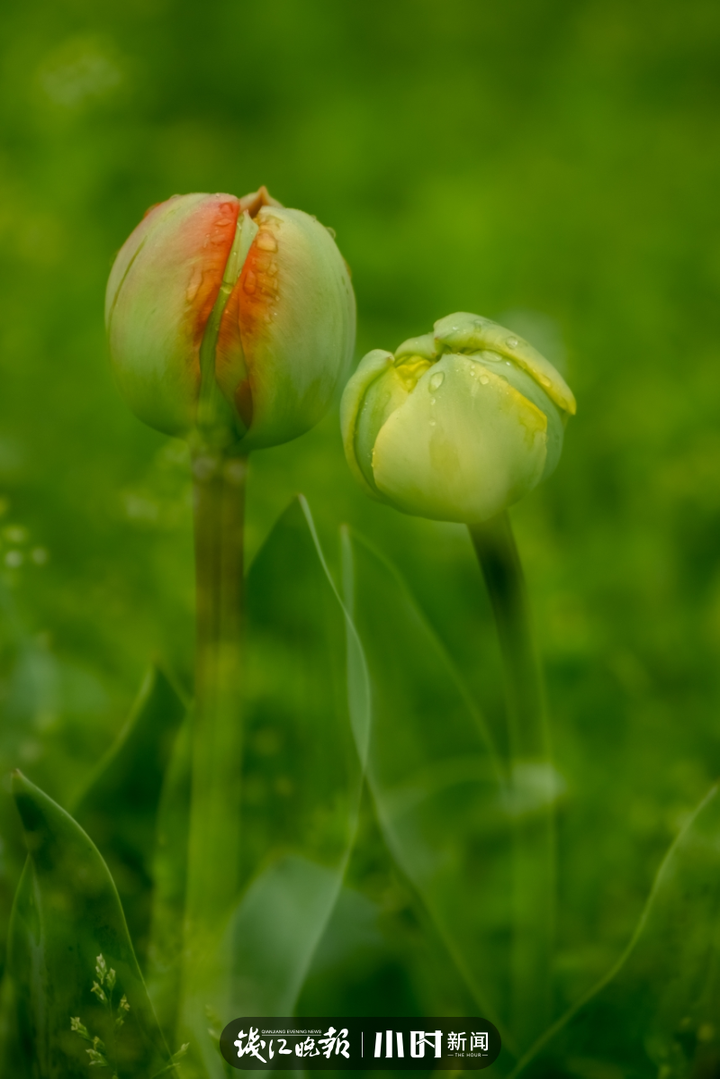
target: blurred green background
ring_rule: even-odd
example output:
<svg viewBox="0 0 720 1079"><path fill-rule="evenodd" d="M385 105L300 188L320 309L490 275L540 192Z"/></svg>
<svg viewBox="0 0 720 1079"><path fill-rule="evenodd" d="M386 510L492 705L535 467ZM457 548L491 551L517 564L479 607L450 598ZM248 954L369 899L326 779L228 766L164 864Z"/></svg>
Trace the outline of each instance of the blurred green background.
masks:
<svg viewBox="0 0 720 1079"><path fill-rule="evenodd" d="M193 639L193 583L189 484L185 447L141 426L112 386L102 320L104 287L115 253L148 206L180 191L246 192L263 183L286 205L301 207L332 227L353 275L359 311L358 355L428 330L435 319L459 309L492 317L527 337L566 371L579 405L557 474L512 511L545 661L556 760L567 786L560 813L560 972L568 1001L606 970L628 940L664 850L720 770L720 231L720 7L711 0L618 2L610 0L276 0L275 4L179 0L7 1L0 12L0 754L4 776L15 765L65 805L119 729L150 656L159 655L190 689ZM251 557L294 492L306 493L333 562L339 522L348 521L392 556L465 676L499 738L503 737L502 685L487 600L464 528L410 519L368 501L346 471L335 410L315 432L252 459L248 514ZM387 865L370 818L350 879L388 912L412 901ZM5 892L16 874L11 818L6 811Z"/></svg>

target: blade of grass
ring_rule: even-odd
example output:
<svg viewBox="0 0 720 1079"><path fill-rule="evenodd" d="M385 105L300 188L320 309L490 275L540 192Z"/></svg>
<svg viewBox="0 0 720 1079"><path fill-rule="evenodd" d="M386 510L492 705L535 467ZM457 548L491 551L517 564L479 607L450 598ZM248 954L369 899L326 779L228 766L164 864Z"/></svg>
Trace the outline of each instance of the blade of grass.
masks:
<svg viewBox="0 0 720 1079"><path fill-rule="evenodd" d="M109 1043L115 1031L107 1031L107 1011L91 989L99 955L116 974L117 999L124 993L129 1005L124 1025L117 1039L118 1075L147 1079L170 1061L170 1055L150 1003L130 939L119 898L107 866L91 840L66 812L17 772L12 782L29 855L14 905L10 935L9 970L13 984L20 1040L32 1074L45 1079L68 1079L87 1075L88 1062L84 1043L71 1026L72 1017L81 1017L84 1024Z"/></svg>
<svg viewBox="0 0 720 1079"><path fill-rule="evenodd" d="M652 892L628 949L608 975L540 1039L512 1074L523 1079L630 1076L636 1079L697 1079L717 1075L720 1068L720 830L720 792L714 786L679 835L659 869Z"/></svg>
<svg viewBox="0 0 720 1079"><path fill-rule="evenodd" d="M153 881L152 865L155 849L158 805L164 776L178 729L187 707L181 693L159 667L153 665L147 673L129 718L115 741L92 774L71 808L72 815L99 848L116 883L138 958L142 963L147 949Z"/></svg>

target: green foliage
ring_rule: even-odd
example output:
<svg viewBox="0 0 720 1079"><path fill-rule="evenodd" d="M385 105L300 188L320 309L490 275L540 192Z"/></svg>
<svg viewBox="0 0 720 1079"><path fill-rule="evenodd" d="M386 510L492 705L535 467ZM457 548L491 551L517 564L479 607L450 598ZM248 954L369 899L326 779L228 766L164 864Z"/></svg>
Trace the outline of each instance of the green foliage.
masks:
<svg viewBox="0 0 720 1079"><path fill-rule="evenodd" d="M717 915L720 899L720 796L714 787L681 833L660 868L651 895L635 935L625 955L602 983L551 1030L514 1074L527 1079L613 1079L616 1075L636 1079L686 1079L717 1075L720 1064L720 939Z"/></svg>
<svg viewBox="0 0 720 1079"><path fill-rule="evenodd" d="M345 619L322 559L307 506L295 499L276 525L248 572L245 684L246 745L243 817L245 837L243 875L247 881L279 852L295 852L334 868L346 858L352 837L362 777L352 736L345 668Z"/></svg>
<svg viewBox="0 0 720 1079"><path fill-rule="evenodd" d="M152 866L156 843L156 815L165 772L178 728L186 710L186 704L163 672L155 666L147 674L132 712L115 742L93 772L73 808L73 816L101 850L118 890L136 952L142 962L149 928L151 895L153 887Z"/></svg>
<svg viewBox="0 0 720 1079"><path fill-rule="evenodd" d="M480 1014L493 1016L507 1048L512 1050L512 1036L508 1026L508 971L510 959L511 903L510 822L507 787L488 732L444 650L393 568L361 540L346 538L344 572L349 602L368 666L371 687L372 719L368 756L368 778L385 839L396 861L417 889L473 995Z"/></svg>
<svg viewBox="0 0 720 1079"><path fill-rule="evenodd" d="M234 972L232 1000L238 1014L292 1014L312 956L335 905L355 835L363 775L353 741L350 713L364 707L362 676L356 691L360 699L349 702L345 670L344 615L322 557L307 506L296 500L280 519L250 570L247 587L246 752L243 807L245 893L230 929ZM267 676L272 671L283 671L281 678Z"/></svg>
<svg viewBox="0 0 720 1079"><path fill-rule="evenodd" d="M180 970L183 941L183 923L187 876L187 850L191 785L191 712L189 712L178 734L165 776L157 815L157 840L153 863L153 888L151 932L147 959L148 989L163 1030L172 1031L176 1023L180 989Z"/></svg>
<svg viewBox="0 0 720 1079"><path fill-rule="evenodd" d="M117 892L105 863L93 843L68 814L20 774L14 777L14 791L28 852L28 860L15 901L11 926L9 965L19 1037L19 1056L8 1063L16 1075L25 1073L44 1079L72 1079L87 1075L87 1063L74 1021L82 1015L84 1028L98 1033L91 1035L112 1048L112 1063L119 1077L150 1077L169 1062L170 1056L155 1017L132 946ZM91 1050L105 1055L98 1041ZM95 968L96 980L90 988L89 976ZM117 1020L123 1020L121 1032Z"/></svg>
<svg viewBox="0 0 720 1079"><path fill-rule="evenodd" d="M509 823L516 810L491 738L447 656L395 571L364 542L344 536L343 575L352 617L345 612L325 563L306 504L295 501L274 529L249 574L244 707L248 749L244 770L245 890L222 941L223 993L205 1004L211 1037L194 1028L199 1050L192 1053L190 1075L220 1075L212 1047L225 1014L291 1014L330 924L356 835L364 760L384 839L395 861L413 884L481 1013L492 1014L505 1029L500 1075L511 1068L513 1032L507 1021ZM6 1063L19 1076L81 1076L89 1066L107 1069L113 1078L165 1075L192 1046L185 1045L171 1058L147 995L111 875L96 847L73 819L18 773L13 783L29 858L17 895L11 928L10 977L5 987L6 1029L17 1015L17 1038L6 1045ZM688 1079L716 1067L718 988L714 922L720 888L718 795L714 789L682 832L661 869L648 906L628 953L600 986L550 1030L512 1075ZM155 901L151 972L165 1030L175 1028L181 955L189 766L187 720L169 757L168 739L176 731L183 705L164 677L150 675L126 730L80 800L100 829L105 782L120 806L143 760L155 782L146 784L135 833L146 839L135 848L149 857L148 839L157 815L158 842L154 857ZM316 776L314 732L336 762L333 772L311 786L289 784L292 760ZM273 759L265 771L268 794L252 786L262 757ZM266 678L280 656L289 684ZM103 836L109 850L123 850L110 828ZM95 982L86 976L94 958Z"/></svg>

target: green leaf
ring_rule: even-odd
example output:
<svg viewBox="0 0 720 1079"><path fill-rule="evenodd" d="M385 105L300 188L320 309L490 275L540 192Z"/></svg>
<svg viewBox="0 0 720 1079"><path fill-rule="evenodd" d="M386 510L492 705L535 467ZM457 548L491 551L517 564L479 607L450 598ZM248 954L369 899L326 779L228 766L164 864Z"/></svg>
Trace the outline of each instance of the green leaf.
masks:
<svg viewBox="0 0 720 1079"><path fill-rule="evenodd" d="M233 980L231 993L235 1015L292 1015L316 948L337 901L342 881L343 861L328 867L296 854L277 856L252 883L244 896L231 925L228 942L232 956Z"/></svg>
<svg viewBox="0 0 720 1079"><path fill-rule="evenodd" d="M246 746L243 776L243 850L242 875L247 884L279 857L292 854L335 869L346 859L354 833L362 778L351 727L351 714L359 710L348 699L344 611L320 550L307 504L296 499L281 517L249 571L247 586L247 635L244 697Z"/></svg>
<svg viewBox="0 0 720 1079"><path fill-rule="evenodd" d="M9 969L14 989L19 1032L26 1058L33 1060L32 1076L38 1079L70 1079L87 1076L88 1061L85 1042L70 1026L74 1017L111 1048L119 1076L143 1079L166 1065L170 1057L150 1003L133 950L118 895L106 864L88 836L65 811L17 772L12 782L29 855L14 905L10 934ZM124 993L130 1006L124 1026L115 1039L112 1017L91 991L100 955L116 974L114 998L118 1003Z"/></svg>
<svg viewBox="0 0 720 1079"><path fill-rule="evenodd" d="M143 958L147 950L152 890L152 862L154 853L158 808L164 775L179 725L188 708L185 701L163 671L153 665L146 675L132 711L116 740L98 764L72 809L73 816L102 852L116 884L138 956Z"/></svg>
<svg viewBox="0 0 720 1079"><path fill-rule="evenodd" d="M505 1026L508 1008L510 875L508 799L488 733L446 654L393 568L363 541L346 535L343 548L345 590L369 670L372 716L367 765L369 783L384 836L395 860L416 888L481 1011L503 1030L504 1044L511 1045Z"/></svg>
<svg viewBox="0 0 720 1079"><path fill-rule="evenodd" d="M112 746L99 763L73 807L73 816L102 852L118 890L137 954L142 961L147 949L153 882L152 865L156 840L156 819L163 779L176 735L186 710L186 704L177 689L160 669L153 665L146 675L129 718Z"/></svg>
<svg viewBox="0 0 720 1079"><path fill-rule="evenodd" d="M153 869L154 888L152 907L152 922L147 961L147 978L148 990L163 1031L172 1032L175 1027L179 1003L185 898L187 875L187 851L191 786L191 736L190 724L193 713L189 710L176 739L162 789L157 818L157 837Z"/></svg>
<svg viewBox="0 0 720 1079"><path fill-rule="evenodd" d="M527 1079L651 1079L700 1079L720 1074L720 795L716 786L702 803L674 843L661 866L645 910L626 953L608 976L541 1039L514 1074Z"/></svg>

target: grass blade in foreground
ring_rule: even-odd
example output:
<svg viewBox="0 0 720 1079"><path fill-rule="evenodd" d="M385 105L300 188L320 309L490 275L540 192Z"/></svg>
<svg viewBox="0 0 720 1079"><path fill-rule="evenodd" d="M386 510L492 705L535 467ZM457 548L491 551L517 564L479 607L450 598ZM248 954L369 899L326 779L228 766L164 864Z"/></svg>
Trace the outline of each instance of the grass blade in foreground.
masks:
<svg viewBox="0 0 720 1079"><path fill-rule="evenodd" d="M525 1079L570 1079L574 1077L631 1077L635 1079L697 1079L718 1075L720 1070L720 872L720 795L717 787L710 792L676 840L660 868L650 897L628 951L601 984L546 1034L514 1074Z"/></svg>
<svg viewBox="0 0 720 1079"><path fill-rule="evenodd" d="M11 925L9 965L16 998L20 1039L27 1059L34 1061L30 1074L42 1079L87 1079L90 1061L87 1041L75 1021L105 1044L92 1050L108 1055L110 1067L120 1078L150 1079L170 1062L170 1056L149 1001L131 943L117 892L106 865L90 839L69 815L18 772L12 781L29 855L15 903ZM107 971L105 979L97 973L99 965ZM98 981L104 996L91 988ZM124 1022L118 1030L115 1014Z"/></svg>
<svg viewBox="0 0 720 1079"><path fill-rule="evenodd" d="M180 985L183 938L183 925L187 879L187 851L191 786L191 714L188 713L175 741L161 792L157 816L157 834L153 865L153 889L151 926L147 960L147 979L148 991L163 1031L174 1032L180 998Z"/></svg>
<svg viewBox="0 0 720 1079"><path fill-rule="evenodd" d="M187 707L176 688L159 668L152 666L148 672L127 722L113 745L99 764L72 809L74 818L98 846L116 884L136 952L141 962L146 951L153 883L152 868L156 839L156 818L163 780L175 737Z"/></svg>
<svg viewBox="0 0 720 1079"><path fill-rule="evenodd" d="M505 1050L495 1067L501 1072L514 1043L507 1022L511 922L509 904L510 889L509 824L505 788L485 727L473 707L443 649L393 569L363 541L347 536L344 543L344 572L347 596L354 595L353 615L368 664L372 698L372 725L368 758L368 777L386 840L398 864L415 885L484 1016L501 1028Z"/></svg>

